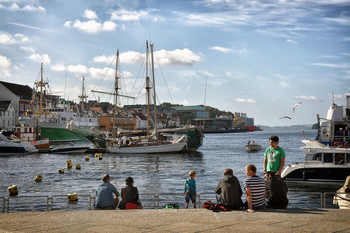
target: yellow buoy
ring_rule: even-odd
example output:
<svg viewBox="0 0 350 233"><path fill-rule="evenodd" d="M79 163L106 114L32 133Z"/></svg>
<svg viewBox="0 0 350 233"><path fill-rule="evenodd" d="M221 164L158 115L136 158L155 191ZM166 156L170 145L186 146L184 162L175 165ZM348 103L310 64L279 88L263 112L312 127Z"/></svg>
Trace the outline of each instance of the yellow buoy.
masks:
<svg viewBox="0 0 350 233"><path fill-rule="evenodd" d="M8 191L10 196L17 196L18 194L18 190L16 185L11 185L13 186L8 187Z"/></svg>
<svg viewBox="0 0 350 233"><path fill-rule="evenodd" d="M69 161L67 161L67 168L72 168L72 163L69 159Z"/></svg>
<svg viewBox="0 0 350 233"><path fill-rule="evenodd" d="M68 196L68 201L78 201L78 194L76 193L69 193Z"/></svg>
<svg viewBox="0 0 350 233"><path fill-rule="evenodd" d="M102 157L102 153L95 153L95 157L100 158L98 157Z"/></svg>
<svg viewBox="0 0 350 233"><path fill-rule="evenodd" d="M77 164L76 167L77 170L80 170L81 169L81 165L79 164Z"/></svg>
<svg viewBox="0 0 350 233"><path fill-rule="evenodd" d="M85 159L87 161L90 159L89 156L86 156Z"/></svg>
<svg viewBox="0 0 350 233"><path fill-rule="evenodd" d="M58 172L60 173L64 173L64 169L59 169Z"/></svg>
<svg viewBox="0 0 350 233"><path fill-rule="evenodd" d="M43 176L39 174L35 177L34 181L37 182L41 182L43 180Z"/></svg>

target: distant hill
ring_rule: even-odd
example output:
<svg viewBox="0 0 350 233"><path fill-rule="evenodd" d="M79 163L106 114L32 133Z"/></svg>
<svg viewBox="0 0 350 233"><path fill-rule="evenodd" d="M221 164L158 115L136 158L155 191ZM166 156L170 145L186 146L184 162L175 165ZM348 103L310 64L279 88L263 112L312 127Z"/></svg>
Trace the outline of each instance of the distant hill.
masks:
<svg viewBox="0 0 350 233"><path fill-rule="evenodd" d="M273 127L261 125L257 125L257 127L261 128L263 130L305 130L316 129L313 126L313 124L309 124L305 125L300 125L284 126L273 126Z"/></svg>

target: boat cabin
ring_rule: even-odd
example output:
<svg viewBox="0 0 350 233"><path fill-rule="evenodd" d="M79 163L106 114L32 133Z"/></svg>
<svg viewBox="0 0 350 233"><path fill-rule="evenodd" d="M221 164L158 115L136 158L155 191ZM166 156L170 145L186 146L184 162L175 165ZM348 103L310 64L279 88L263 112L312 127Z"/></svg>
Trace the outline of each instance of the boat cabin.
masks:
<svg viewBox="0 0 350 233"><path fill-rule="evenodd" d="M331 163L337 165L345 164L350 163L350 152L338 153L340 152L335 153L327 152L318 152L320 153L310 154L306 154L305 158L305 162L312 162L327 163Z"/></svg>

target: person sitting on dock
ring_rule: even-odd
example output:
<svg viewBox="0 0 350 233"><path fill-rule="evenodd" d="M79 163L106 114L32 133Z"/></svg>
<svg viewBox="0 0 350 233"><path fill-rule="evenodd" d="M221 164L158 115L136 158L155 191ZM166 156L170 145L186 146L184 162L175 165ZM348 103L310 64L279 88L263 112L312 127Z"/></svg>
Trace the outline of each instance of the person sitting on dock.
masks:
<svg viewBox="0 0 350 233"><path fill-rule="evenodd" d="M288 204L288 200L287 195L288 190L287 186L282 178L276 176L271 172L267 172L266 175L266 191L268 199L267 204L267 208L276 209L286 209Z"/></svg>
<svg viewBox="0 0 350 233"><path fill-rule="evenodd" d="M247 177L245 178L243 182L245 191L246 191L246 201L245 205L247 210L247 212L254 212L254 210L262 210L266 209L265 202L265 195L266 187L265 180L262 178L257 176L256 173L256 168L254 164L250 164L246 166L246 173Z"/></svg>
<svg viewBox="0 0 350 233"><path fill-rule="evenodd" d="M119 193L114 185L110 183L111 179L109 175L105 174L102 179L103 183L97 188L96 195L95 208L97 209L110 210L116 209L119 199L118 200L119 194ZM116 197L114 199L113 194L114 193Z"/></svg>
<svg viewBox="0 0 350 233"><path fill-rule="evenodd" d="M243 193L242 192L241 186L236 176L233 175L233 170L229 168L228 168L224 170L224 178L220 180L215 189L215 193L218 194L217 200L219 204L223 204L226 208L231 209L239 209L244 206L241 197Z"/></svg>
<svg viewBox="0 0 350 233"><path fill-rule="evenodd" d="M132 177L127 177L125 181L127 186L121 189L122 200L120 203L119 208L122 209L142 209L142 205L139 199L139 195L138 190L137 188L132 185L134 185L134 181Z"/></svg>

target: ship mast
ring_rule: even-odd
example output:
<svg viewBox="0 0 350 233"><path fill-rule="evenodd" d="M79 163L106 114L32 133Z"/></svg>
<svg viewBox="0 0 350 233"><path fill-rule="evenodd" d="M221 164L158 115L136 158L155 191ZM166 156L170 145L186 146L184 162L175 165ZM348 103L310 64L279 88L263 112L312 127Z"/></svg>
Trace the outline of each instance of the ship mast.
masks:
<svg viewBox="0 0 350 233"><path fill-rule="evenodd" d="M115 104L113 114L113 128L112 135L114 139L116 136L116 121L117 111L118 89L119 89L118 84L118 72L119 54L119 49L117 49L116 61L115 76L115 86L114 84L115 92Z"/></svg>
<svg viewBox="0 0 350 233"><path fill-rule="evenodd" d="M157 115L156 102L156 98L155 81L154 66L153 49L153 45L151 42L150 46L151 50L151 57L152 73L153 90L153 97L154 113L154 131L157 139L158 136L157 121Z"/></svg>
<svg viewBox="0 0 350 233"><path fill-rule="evenodd" d="M88 96L86 94L84 84L85 78L83 75L82 90L81 96L77 96L81 99L81 111L83 114L84 110L84 103Z"/></svg>
<svg viewBox="0 0 350 233"><path fill-rule="evenodd" d="M112 132L112 137L115 138L116 136L117 115L117 106L118 96L135 99L135 97L128 96L119 94L118 92L119 88L118 84L119 82L118 72L119 58L119 49L117 49L116 60L115 78L114 87L114 93L106 92L101 91L91 90L91 92L99 93L113 95L115 96L115 101L114 99L115 104L113 113Z"/></svg>
<svg viewBox="0 0 350 233"><path fill-rule="evenodd" d="M41 63L41 73L40 77L41 77L39 82L35 82L36 85L39 86L40 86L40 93L39 110L39 115L42 115L43 113L43 87L49 83L43 81L43 63Z"/></svg>
<svg viewBox="0 0 350 233"><path fill-rule="evenodd" d="M148 75L148 61L149 57L148 53L149 49L148 46L148 42L146 39L146 84L147 100L147 137L149 134L149 130L150 114L150 79Z"/></svg>

